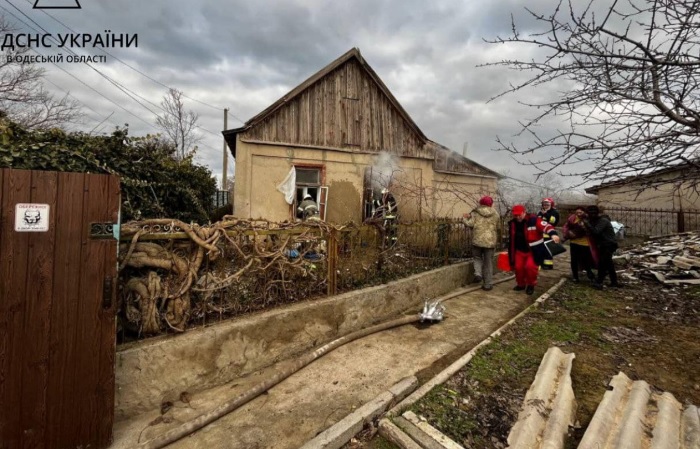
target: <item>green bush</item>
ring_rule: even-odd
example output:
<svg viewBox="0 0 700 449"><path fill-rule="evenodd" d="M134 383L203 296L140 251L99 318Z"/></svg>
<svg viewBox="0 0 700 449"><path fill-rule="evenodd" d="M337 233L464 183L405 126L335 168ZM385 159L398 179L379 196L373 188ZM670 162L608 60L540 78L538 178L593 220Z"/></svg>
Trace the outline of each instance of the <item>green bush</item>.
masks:
<svg viewBox="0 0 700 449"><path fill-rule="evenodd" d="M212 207L212 199L216 191L216 181L208 168L194 164L191 156L181 161L173 159L174 147L157 136L129 137L127 128L118 128L110 135L93 136L82 132L67 133L60 129L41 131L26 130L13 123L0 119L0 168L6 168L94 173L110 173L120 176L122 195L122 220L166 217L202 223L208 221L208 212Z"/></svg>

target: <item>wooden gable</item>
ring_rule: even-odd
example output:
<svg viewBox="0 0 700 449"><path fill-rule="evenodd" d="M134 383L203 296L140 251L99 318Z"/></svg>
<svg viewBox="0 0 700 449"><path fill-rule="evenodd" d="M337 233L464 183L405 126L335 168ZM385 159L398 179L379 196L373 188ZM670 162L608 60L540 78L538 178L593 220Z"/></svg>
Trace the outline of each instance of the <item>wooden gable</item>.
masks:
<svg viewBox="0 0 700 449"><path fill-rule="evenodd" d="M241 137L243 141L257 141L325 148L334 148L348 151L374 153L385 151L401 156L434 159L435 149L427 145L427 139L372 69L363 60L357 49L353 49L320 71L248 122L242 130Z"/></svg>

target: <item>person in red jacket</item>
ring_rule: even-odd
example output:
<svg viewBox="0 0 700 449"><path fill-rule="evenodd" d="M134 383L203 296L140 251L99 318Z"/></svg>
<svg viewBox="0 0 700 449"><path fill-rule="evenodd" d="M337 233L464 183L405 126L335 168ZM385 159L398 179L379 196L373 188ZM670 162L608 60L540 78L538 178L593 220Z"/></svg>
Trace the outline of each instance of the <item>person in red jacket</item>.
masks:
<svg viewBox="0 0 700 449"><path fill-rule="evenodd" d="M544 234L548 235L555 243L559 243L560 239L552 225L540 217L528 213L523 205L515 205L512 210L513 218L509 223L509 246L508 251L511 267L514 267L516 278L516 286L513 290L520 291L524 290L528 295L532 294L536 285L540 266L545 258L549 253L544 244Z"/></svg>

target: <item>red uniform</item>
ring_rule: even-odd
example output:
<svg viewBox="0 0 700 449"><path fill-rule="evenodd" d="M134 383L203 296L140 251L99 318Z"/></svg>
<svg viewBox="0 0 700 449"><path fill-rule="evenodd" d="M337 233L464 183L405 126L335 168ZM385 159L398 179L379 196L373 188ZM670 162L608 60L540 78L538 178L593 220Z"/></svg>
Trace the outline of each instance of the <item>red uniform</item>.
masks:
<svg viewBox="0 0 700 449"><path fill-rule="evenodd" d="M517 285L521 287L536 285L539 268L546 256L549 254L544 244L544 235L546 234L550 236L557 235L554 227L536 215L529 214L520 222L513 218L509 223L510 236L509 255L511 267L515 267L516 281Z"/></svg>

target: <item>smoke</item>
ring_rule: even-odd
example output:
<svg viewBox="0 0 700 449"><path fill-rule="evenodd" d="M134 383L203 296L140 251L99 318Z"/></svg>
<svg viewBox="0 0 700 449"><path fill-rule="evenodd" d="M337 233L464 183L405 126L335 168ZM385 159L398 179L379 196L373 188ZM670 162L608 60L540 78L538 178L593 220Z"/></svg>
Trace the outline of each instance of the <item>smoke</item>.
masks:
<svg viewBox="0 0 700 449"><path fill-rule="evenodd" d="M399 165L399 158L385 151L379 153L376 161L372 167L371 183L373 191L377 192L385 188L389 189L398 174L403 171Z"/></svg>

